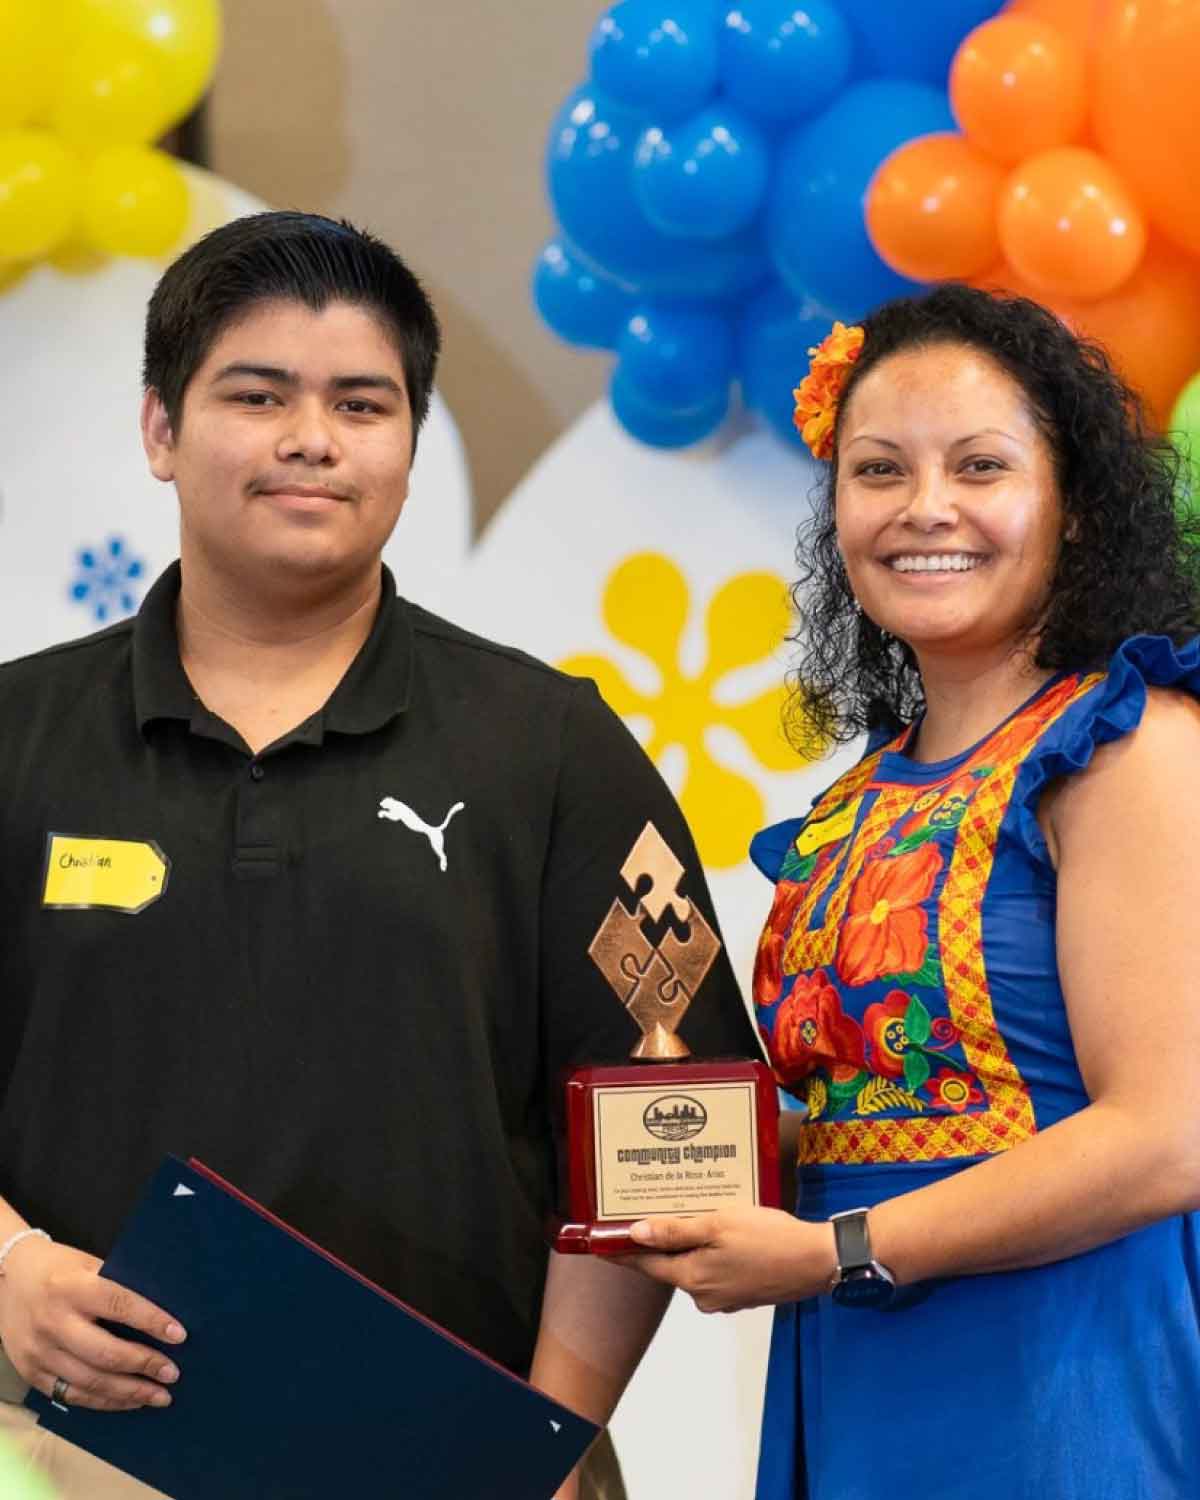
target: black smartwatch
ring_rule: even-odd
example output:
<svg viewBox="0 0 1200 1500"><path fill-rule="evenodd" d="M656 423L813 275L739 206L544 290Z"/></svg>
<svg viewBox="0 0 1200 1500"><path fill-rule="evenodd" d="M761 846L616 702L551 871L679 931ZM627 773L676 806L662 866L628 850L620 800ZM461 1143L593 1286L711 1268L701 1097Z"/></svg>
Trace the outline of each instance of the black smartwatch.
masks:
<svg viewBox="0 0 1200 1500"><path fill-rule="evenodd" d="M876 1308L886 1307L896 1294L895 1278L889 1270L873 1258L867 1222L868 1209L859 1208L832 1215L829 1221L834 1228L837 1269L830 1286L832 1299L842 1306Z"/></svg>

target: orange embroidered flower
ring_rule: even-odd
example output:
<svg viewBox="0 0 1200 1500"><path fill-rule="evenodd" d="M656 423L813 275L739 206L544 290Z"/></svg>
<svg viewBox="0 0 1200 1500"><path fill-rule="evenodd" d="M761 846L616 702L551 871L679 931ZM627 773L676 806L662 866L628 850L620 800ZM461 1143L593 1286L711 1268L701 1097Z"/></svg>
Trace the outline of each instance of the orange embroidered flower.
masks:
<svg viewBox="0 0 1200 1500"><path fill-rule="evenodd" d="M812 975L801 974L796 977L794 988L779 1010L775 1024L771 1056L781 1080L787 1083L802 1077L821 1065L834 1070L846 1068L851 1077L865 1066L863 1036L858 1024L843 1012L840 997L823 969L817 969Z"/></svg>
<svg viewBox="0 0 1200 1500"><path fill-rule="evenodd" d="M983 1104L983 1093L974 1083L970 1074L943 1067L935 1077L929 1080L925 1086L933 1098L934 1104L958 1113L963 1113L969 1105Z"/></svg>
<svg viewBox="0 0 1200 1500"><path fill-rule="evenodd" d="M791 931L797 907L806 890L805 884L780 881L776 887L773 905L758 944L752 984L752 994L755 1006L761 1008L772 1005L778 1000L782 986L782 954Z"/></svg>
<svg viewBox="0 0 1200 1500"><path fill-rule="evenodd" d="M838 943L835 963L838 975L847 985L862 985L885 974L903 974L919 971L926 957L928 941L927 918L921 904L930 896L943 861L936 844L926 843L913 852L865 864L852 890Z"/></svg>
<svg viewBox="0 0 1200 1500"><path fill-rule="evenodd" d="M892 990L883 1001L868 1006L864 1014L863 1023L872 1071L879 1075L898 1079L904 1071L904 1055L911 1045L904 1027L904 1018L911 999L904 991Z"/></svg>
<svg viewBox="0 0 1200 1500"><path fill-rule="evenodd" d="M836 320L831 333L817 346L809 350L811 362L809 371L794 392L795 402L794 422L815 458L828 461L833 455L833 431L839 399L852 365L860 355L864 340L864 330L857 325L848 327Z"/></svg>

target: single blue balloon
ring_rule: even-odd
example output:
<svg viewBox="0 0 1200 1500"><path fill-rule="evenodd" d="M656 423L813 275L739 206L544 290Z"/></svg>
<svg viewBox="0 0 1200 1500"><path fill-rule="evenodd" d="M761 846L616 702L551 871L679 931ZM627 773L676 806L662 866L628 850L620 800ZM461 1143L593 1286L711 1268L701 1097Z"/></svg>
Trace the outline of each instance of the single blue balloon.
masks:
<svg viewBox="0 0 1200 1500"><path fill-rule="evenodd" d="M664 235L650 224L638 204L632 183L635 144L650 122L644 114L621 107L592 85L584 85L569 96L550 128L547 169L549 195L563 233L580 260L630 290L652 297L707 300L736 297L763 282L769 269L761 235L748 230L713 242L690 242Z"/></svg>
<svg viewBox="0 0 1200 1500"><path fill-rule="evenodd" d="M840 7L860 46L867 71L883 76L907 78L945 87L952 58L963 39L982 22L997 14L1003 8L999 0L922 0L913 4L882 3L878 0L839 0Z"/></svg>
<svg viewBox="0 0 1200 1500"><path fill-rule="evenodd" d="M635 153L633 183L636 199L649 222L665 234L690 238L722 238L743 229L754 220L762 204L770 168L769 148L758 128L737 108L720 101L673 125L651 126L642 134Z"/></svg>
<svg viewBox="0 0 1200 1500"><path fill-rule="evenodd" d="M749 114L765 123L776 125L819 113L834 97L849 78L854 54L852 33L838 8L827 0L743 0L727 8L720 38L721 85L726 95Z"/></svg>
<svg viewBox="0 0 1200 1500"><path fill-rule="evenodd" d="M745 311L737 332L737 362L745 405L763 417L774 431L790 445L803 448L803 441L793 422L795 388L808 372L811 350L831 331L834 315L812 303L799 303L780 283L773 283L756 295Z"/></svg>
<svg viewBox="0 0 1200 1500"><path fill-rule="evenodd" d="M734 336L731 322L719 312L683 308L641 305L622 331L617 346L619 370L648 404L665 410L680 411L712 406L719 396L726 396L734 371Z"/></svg>
<svg viewBox="0 0 1200 1500"><path fill-rule="evenodd" d="M592 77L597 86L628 107L651 109L657 119L668 119L692 113L715 91L718 76L717 11L708 0L623 0L604 13L593 32L590 46Z"/></svg>
<svg viewBox="0 0 1200 1500"><path fill-rule="evenodd" d="M888 268L869 242L864 220L864 198L872 176L885 157L906 140L931 133L955 129L945 91L906 80L878 79L851 86L821 116L796 128L783 141L776 155L766 210L767 242L774 268L794 296L845 310L855 320L885 300L917 290L919 286Z"/></svg>
<svg viewBox="0 0 1200 1500"><path fill-rule="evenodd" d="M584 348L615 349L621 329L633 313L635 300L632 294L583 263L563 241L554 238L545 246L536 263L532 280L532 293L535 307L545 322L559 337L572 344Z"/></svg>
<svg viewBox="0 0 1200 1500"><path fill-rule="evenodd" d="M618 363L614 370L610 388L610 398L616 418L631 436L649 446L665 449L678 449L693 445L710 436L720 428L729 410L730 397L729 388L699 407L673 409L660 407L647 399Z"/></svg>

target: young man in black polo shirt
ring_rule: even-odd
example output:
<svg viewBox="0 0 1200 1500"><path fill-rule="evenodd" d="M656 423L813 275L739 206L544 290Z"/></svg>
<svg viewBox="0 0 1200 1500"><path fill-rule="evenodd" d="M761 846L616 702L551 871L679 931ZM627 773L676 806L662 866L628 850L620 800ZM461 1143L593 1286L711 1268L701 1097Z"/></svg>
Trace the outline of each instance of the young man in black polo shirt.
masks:
<svg viewBox="0 0 1200 1500"><path fill-rule="evenodd" d="M164 1405L187 1370L186 1334L161 1310L97 1277L98 1261L164 1151L195 1155L386 1288L577 1409L605 1421L664 1309L657 1285L615 1265L546 1255L543 1221L555 1202L554 1112L561 1068L579 1061L621 1061L639 1034L589 949L615 901L636 912L638 893L620 872L645 827L680 862L679 892L716 926L694 850L670 793L592 685L471 635L398 599L379 554L404 504L415 436L427 409L438 348L437 321L419 284L387 247L348 226L300 214L261 214L216 231L174 263L150 302L142 431L152 472L178 489L182 558L153 586L136 620L0 668L0 894L0 1332L9 1374L69 1403L113 1409ZM685 1029L696 1053L751 1053L756 1044L723 953L702 981ZM83 1471L70 1497L145 1493L119 1476ZM104 1331L101 1318L180 1344L177 1361ZM67 1462L26 1430L62 1478ZM271 1350L254 1351L270 1381Z"/></svg>

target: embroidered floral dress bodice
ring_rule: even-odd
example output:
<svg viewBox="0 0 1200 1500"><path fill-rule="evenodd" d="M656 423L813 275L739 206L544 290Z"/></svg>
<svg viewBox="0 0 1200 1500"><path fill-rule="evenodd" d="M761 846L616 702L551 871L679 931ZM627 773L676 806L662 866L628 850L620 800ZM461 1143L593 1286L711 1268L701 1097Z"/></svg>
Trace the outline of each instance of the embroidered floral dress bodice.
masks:
<svg viewBox="0 0 1200 1500"><path fill-rule="evenodd" d="M1011 1004L1044 1017L1043 988L1056 984L1052 949L1053 869L1033 865L1019 883L996 869L1001 826L1019 770L1043 733L1098 680L1073 676L1051 684L980 744L949 762L930 764L910 760L896 743L868 757L823 796L789 842L778 870L775 902L759 947L753 996L779 1078L807 1104L810 1124L801 1137L804 1162L877 1163L949 1160L988 1154L1029 1136L1036 1126L1027 1073L1035 1058L1016 1057L997 1025L997 1009ZM1084 1102L1064 1019L1035 1041L1043 1064L1056 1064L1057 1116ZM1025 938L984 955L984 902L1003 905L1003 930ZM1039 936L1051 953L1030 951Z"/></svg>
<svg viewBox="0 0 1200 1500"><path fill-rule="evenodd" d="M1097 745L1131 731L1140 720L1148 681L1200 692L1200 642L1178 653L1158 637L1126 641L1104 674L1058 676L975 746L947 762L921 763L905 754L906 735L869 754L815 801L809 814L766 830L753 842L754 861L777 885L759 948L753 986L757 1015L780 1083L808 1107L800 1143L799 1214L814 1219L900 1194L1013 1147L1089 1103L1072 1044L1055 951L1056 876L1036 815L1046 783L1086 767ZM1059 1500L1163 1500L1200 1491L1200 1236L1189 1214L1082 1256L1029 1272L955 1279L910 1290L886 1313L837 1308L825 1298L780 1310L773 1343L759 1492L760 1499L866 1500L921 1491L924 1500L1045 1494ZM1127 1363L1137 1331L1171 1351L1159 1387ZM1151 1480L1136 1414L1150 1409L1157 1436L1150 1470L1182 1475L1187 1457L1192 1491ZM1140 1477L1113 1471L1112 1423L1124 1423L1118 1445ZM1079 1361L1066 1384L1050 1376L1067 1350ZM1075 1423L1085 1444L1062 1446ZM1045 1386L1031 1408L1030 1383Z"/></svg>

